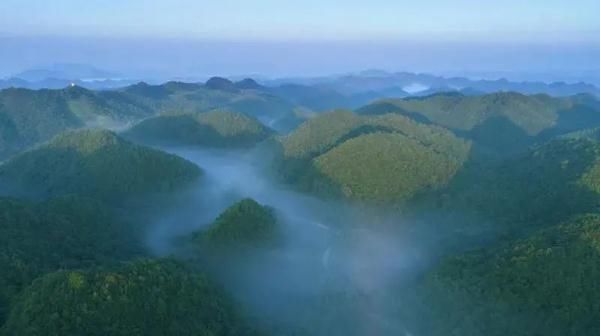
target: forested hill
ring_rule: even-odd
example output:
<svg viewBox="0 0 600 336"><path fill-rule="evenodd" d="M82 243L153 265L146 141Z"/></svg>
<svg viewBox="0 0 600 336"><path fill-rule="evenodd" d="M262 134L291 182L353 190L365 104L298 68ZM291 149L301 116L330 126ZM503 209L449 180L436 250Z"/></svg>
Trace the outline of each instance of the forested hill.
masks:
<svg viewBox="0 0 600 336"><path fill-rule="evenodd" d="M256 119L245 114L219 110L202 113L171 115L165 115L146 119L123 133L124 136L144 143L170 145L193 145L220 148L250 147L276 133Z"/></svg>
<svg viewBox="0 0 600 336"><path fill-rule="evenodd" d="M93 197L112 202L121 200L126 197L173 190L192 181L201 174L201 169L184 159L149 148L131 143L121 138L112 132L103 130L81 130L62 133L43 145L14 157L0 166L0 181L3 187L15 194L39 197L47 197L74 194Z"/></svg>
<svg viewBox="0 0 600 336"><path fill-rule="evenodd" d="M420 122L438 125L450 129L458 135L473 140L482 152L494 155L508 155L523 151L533 143L547 140L555 136L583 128L600 125L600 105L597 99L589 95L581 95L559 98L542 95L525 95L518 93L505 92L473 96L466 96L459 93L442 93L424 97L384 100L378 101L357 110L360 115L376 115L390 113L400 114Z"/></svg>
<svg viewBox="0 0 600 336"><path fill-rule="evenodd" d="M561 97L503 92L487 94L449 92L410 98L401 89L386 91L397 98L374 101L353 111L335 106L356 108L371 92L340 93L324 86L298 85L264 86L249 78L236 82L215 76L205 83L170 82L160 85L141 83L110 91L93 91L75 86L57 90L8 89L0 92L0 300L0 335L340 335L349 336L376 335L597 335L600 331L598 272L600 188L600 101L589 94Z"/></svg>
<svg viewBox="0 0 600 336"><path fill-rule="evenodd" d="M323 114L306 122L293 132L279 140L281 153L276 164L277 171L282 179L302 189L325 195L333 195L366 202L385 203L401 203L424 191L438 188L448 183L469 157L470 146L468 142L456 137L450 132L440 127L422 124L397 114L390 114L375 116L361 116L348 111L336 111Z"/></svg>
<svg viewBox="0 0 600 336"><path fill-rule="evenodd" d="M285 90L277 90L261 86L253 80L248 79L235 83L223 78L212 78L204 84L170 82L160 85L150 85L143 82L116 90L94 91L75 86L52 90L7 89L0 91L0 160L5 159L25 148L47 140L64 130L85 127L101 127L113 129L123 129L136 122L152 116L167 115L195 114L218 110L240 113L256 119L276 130L286 132L294 128L308 116L324 109L348 105L345 97L330 99L332 92L314 98L328 103L313 105L308 103L315 100L301 98L306 96L313 97L311 87L299 87L292 93L284 94Z"/></svg>
<svg viewBox="0 0 600 336"><path fill-rule="evenodd" d="M594 96L584 94L561 98L539 95L528 96L516 93L498 93L466 96L459 93L438 93L430 96L380 100L362 107L371 101L386 97L406 97L405 93L382 90L365 93L347 94L313 85L286 84L272 87L263 86L251 79L235 82L215 76L203 84L197 83L168 82L160 85L151 85L143 82L120 89L100 91L94 91L75 86L52 90L7 89L0 91L0 159L4 159L36 143L47 140L63 130L88 126L121 129L139 120L158 115L198 114L217 109L245 114L280 132L289 132L305 120L319 113L336 108L358 108L358 114L376 114L395 113L404 115L424 123L433 123L450 129L475 141L479 150L485 153L512 153L540 139L599 124L598 112L600 104Z"/></svg>

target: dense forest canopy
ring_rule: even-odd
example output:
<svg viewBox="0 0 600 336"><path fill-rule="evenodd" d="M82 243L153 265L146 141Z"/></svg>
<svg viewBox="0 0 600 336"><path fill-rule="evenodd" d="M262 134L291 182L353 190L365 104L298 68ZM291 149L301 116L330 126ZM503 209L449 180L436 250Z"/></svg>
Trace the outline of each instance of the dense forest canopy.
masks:
<svg viewBox="0 0 600 336"><path fill-rule="evenodd" d="M98 197L107 201L147 193L170 191L192 181L201 174L201 169L186 160L149 148L132 144L112 132L103 130L79 130L60 134L47 143L18 155L8 161L0 167L0 179L15 190L45 197L70 194L75 194Z"/></svg>
<svg viewBox="0 0 600 336"><path fill-rule="evenodd" d="M254 118L241 113L217 110L198 114L188 114L161 116L151 118L144 120L127 131L124 136L146 143L173 145L194 145L208 147L250 147L266 139L274 132Z"/></svg>
<svg viewBox="0 0 600 336"><path fill-rule="evenodd" d="M254 334L243 322L236 312L228 297L212 284L204 275L195 273L172 261L138 261L112 269L84 271L61 271L48 274L37 280L18 298L4 328L6 335L75 335L79 334L96 335L248 335Z"/></svg>
<svg viewBox="0 0 600 336"><path fill-rule="evenodd" d="M390 76L366 75L312 83L279 83L214 77L203 83L168 82L160 85L141 83L110 90L90 90L75 85L57 90L5 89L0 95L0 335L509 335L594 335L599 333L600 173L600 101L592 94L532 94L535 88L522 86L519 93L493 89L504 83L471 81L479 89L437 90L417 95L386 84ZM573 90L579 86L566 84L542 92ZM395 80L414 78L397 73ZM442 80L421 75L422 80Z"/></svg>

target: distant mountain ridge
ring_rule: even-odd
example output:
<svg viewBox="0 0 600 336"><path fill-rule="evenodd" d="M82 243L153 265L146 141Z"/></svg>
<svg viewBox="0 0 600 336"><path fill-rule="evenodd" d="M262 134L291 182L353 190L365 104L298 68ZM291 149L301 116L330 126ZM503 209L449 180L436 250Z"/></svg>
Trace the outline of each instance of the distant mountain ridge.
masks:
<svg viewBox="0 0 600 336"><path fill-rule="evenodd" d="M97 79L115 79L121 77L119 74L89 65L84 64L62 63L60 64L55 64L48 66L30 69L17 73L13 77L22 79L28 81L42 81L49 78L62 79L78 79L82 80Z"/></svg>
<svg viewBox="0 0 600 336"><path fill-rule="evenodd" d="M450 91L462 92L468 94L479 94L506 91L511 91L527 94L547 94L553 96L566 96L584 93L600 96L600 88L592 83L556 81L552 82L511 80L500 77L496 79L475 79L467 76L459 77L454 76L450 77L425 73L399 72L392 73L381 70L366 70L358 73L315 77L288 77L254 80L242 76L238 82L231 81L232 86L241 89L263 89L267 87L278 89L285 86L296 85L313 88L313 90L329 90L341 95L354 96L399 97L414 95L418 96ZM12 87L39 89L47 88L52 89L64 88L72 83L90 89L115 89L134 84L142 79L131 78L127 79L114 73L87 65L75 64L59 64L52 66L27 70L13 75L6 79L0 79L0 89ZM208 80L209 86L215 84L214 80L225 78L213 77ZM165 82L172 79L165 78L151 82ZM191 80L200 83L201 79ZM336 106L350 108L354 106ZM368 100L361 103L366 104Z"/></svg>
<svg viewBox="0 0 600 336"><path fill-rule="evenodd" d="M71 85L75 85L89 89L95 89L99 90L104 89L112 89L121 88L130 85L135 84L137 80L121 79L98 79L90 80L72 79L48 78L38 81L29 81L16 77L12 77L4 80L0 79L0 89L12 88L41 89L61 89Z"/></svg>
<svg viewBox="0 0 600 336"><path fill-rule="evenodd" d="M487 93L503 91L513 91L525 94L536 94L543 93L554 96L567 96L582 93L587 93L600 96L600 89L596 86L585 82L573 83L557 82L549 83L534 81L512 81L502 78L494 80L477 80L464 77L446 77L429 74L404 72L390 73L382 71L369 71L356 74L307 78L289 78L279 79L267 82L268 85L276 86L285 83L292 83L332 89L344 94L354 94L372 91L380 91L395 88L407 89L411 87L420 86L425 89L411 93L415 95L429 94L437 92L466 90Z"/></svg>

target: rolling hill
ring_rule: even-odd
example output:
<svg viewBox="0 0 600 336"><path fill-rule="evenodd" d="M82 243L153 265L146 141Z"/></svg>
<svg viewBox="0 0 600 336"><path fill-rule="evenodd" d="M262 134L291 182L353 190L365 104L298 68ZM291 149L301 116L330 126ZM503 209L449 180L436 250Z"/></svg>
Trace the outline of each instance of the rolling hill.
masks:
<svg viewBox="0 0 600 336"><path fill-rule="evenodd" d="M140 120L162 114L170 115L193 114L212 111L216 109L226 110L251 116L280 131L288 131L300 124L304 117L296 112L297 106L273 93L249 79L236 83L223 79L214 78L206 84L170 82L160 85L151 85L143 82L116 90L94 91L75 86L52 90L6 89L0 91L0 161L38 143L46 141L62 131L86 127L99 127L113 129L120 129ZM230 87L214 84L215 81L229 83Z"/></svg>
<svg viewBox="0 0 600 336"><path fill-rule="evenodd" d="M60 271L46 275L36 280L17 300L3 329L5 335L173 335L251 335L255 333L246 328L231 301L202 274L193 272L186 267L171 260L142 260L114 268L80 271Z"/></svg>
<svg viewBox="0 0 600 336"><path fill-rule="evenodd" d="M45 141L57 134L68 129L80 128L87 125L106 126L115 126L153 114L148 108L114 92L96 92L87 90L80 87L70 87L59 90L42 90L36 91L24 89L8 89L0 91L0 159L5 159L21 150L37 143Z"/></svg>
<svg viewBox="0 0 600 336"><path fill-rule="evenodd" d="M119 91L132 99L153 109L156 114L169 115L194 114L216 110L226 110L244 114L254 117L272 128L282 131L287 131L296 126L300 122L294 112L295 107L293 103L251 84L248 80L242 83L235 83L223 78L212 78L205 84L197 84L170 82L160 85L152 85L141 83L127 87Z"/></svg>
<svg viewBox="0 0 600 336"><path fill-rule="evenodd" d="M306 122L289 135L280 139L281 153L275 165L277 172L286 182L317 193L341 196L345 198L364 202L387 203L403 202L422 192L444 186L462 166L469 156L470 144L457 138L447 131L439 127L421 124L400 115L392 114L368 117L356 115L348 111L337 111L320 115Z"/></svg>
<svg viewBox="0 0 600 336"><path fill-rule="evenodd" d="M219 215L207 230L195 233L193 240L200 246L205 245L216 248L243 248L243 247L267 245L274 243L277 239L278 235L278 226L276 217L273 209L269 207L261 205L252 199L243 199L226 209L223 213Z"/></svg>
<svg viewBox="0 0 600 336"><path fill-rule="evenodd" d="M585 83L580 81L572 83L558 82L549 83L538 81L515 81L502 78L477 80L464 77L446 77L422 73L398 72L392 73L379 70L369 70L357 73L309 78L284 78L269 82L270 86L285 83L291 83L315 86L336 91L345 94L355 94L367 91L385 91L391 88L398 88L409 91L413 94L419 95L426 91L434 93L441 89L445 91L475 91L483 93L506 92L517 92L525 94L546 94L554 96L568 96L583 93L600 95L600 88L590 83L598 79L592 75L587 78L591 82ZM502 75L494 75L498 77Z"/></svg>
<svg viewBox="0 0 600 336"><path fill-rule="evenodd" d="M123 134L124 136L141 142L155 144L186 145L197 145L211 147L249 147L269 137L274 132L255 119L244 114L225 111L212 111L203 113L166 116L160 116L144 120Z"/></svg>
<svg viewBox="0 0 600 336"><path fill-rule="evenodd" d="M394 113L409 117L420 122L434 124L450 129L458 135L472 140L480 152L505 156L523 151L536 142L547 140L551 137L600 124L600 108L595 98L583 95L561 98L539 95L528 96L517 93L506 92L474 96L465 96L459 93L445 93L428 96L391 100L382 100L358 109L357 113L364 115L374 115Z"/></svg>
<svg viewBox="0 0 600 336"><path fill-rule="evenodd" d="M18 194L22 194L45 197L69 194L75 194L93 197L112 202L131 197L171 191L192 181L201 174L201 170L193 164L178 157L145 147L132 144L109 131L99 130L83 130L79 131L71 131L58 135L46 144L18 155L0 166L0 181L4 187Z"/></svg>
<svg viewBox="0 0 600 336"><path fill-rule="evenodd" d="M526 235L537 229L557 224L575 215L594 211L600 203L600 144L586 139L557 139L543 144L515 157L498 162L472 166L460 172L447 188L440 190L436 195L437 200L431 203L436 210L442 209L452 213L473 214L480 220L486 219L493 224L492 229L499 235L509 237ZM478 226L477 222L472 224Z"/></svg>
<svg viewBox="0 0 600 336"><path fill-rule="evenodd" d="M0 326L4 320L10 303L15 296L35 278L45 273L63 269L83 268L127 259L141 251L141 244L134 237L132 227L121 220L115 219L111 211L96 200L74 197L62 197L39 203L34 203L14 199L0 198L1 223L0 228L0 268L4 271L0 272Z"/></svg>
<svg viewBox="0 0 600 336"><path fill-rule="evenodd" d="M525 239L510 242L502 246L483 249L446 259L425 276L425 282L416 289L419 304L410 305L421 321L428 321L412 330L416 333L432 335L593 335L600 332L600 308L597 303L600 299L600 288L597 283L600 272L600 217L596 214L580 216L564 223L541 231Z"/></svg>

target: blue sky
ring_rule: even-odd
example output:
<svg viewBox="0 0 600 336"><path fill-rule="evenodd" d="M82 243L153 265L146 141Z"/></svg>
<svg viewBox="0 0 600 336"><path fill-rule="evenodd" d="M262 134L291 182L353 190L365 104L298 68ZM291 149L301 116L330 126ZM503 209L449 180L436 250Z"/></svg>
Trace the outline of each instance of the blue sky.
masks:
<svg viewBox="0 0 600 336"><path fill-rule="evenodd" d="M542 78L585 80L591 76L600 84L600 0L342 0L209 0L0 0L0 78L26 69L56 63L87 63L128 76L175 77L240 74L260 74L270 76L295 76L337 73L377 68L393 71L414 71L457 74L512 73L521 77L532 73L531 79Z"/></svg>
<svg viewBox="0 0 600 336"><path fill-rule="evenodd" d="M319 0L288 1L284 0L221 0L217 1L189 0L19 0L1 0L0 5L0 32L11 34L40 35L48 34L57 35L136 36L226 39L280 40L299 39L306 40L331 39L335 40L406 39L480 40L486 38L532 40L548 39L585 40L600 39L600 0L422 0L418 1L390 0L339 0L335 1Z"/></svg>

